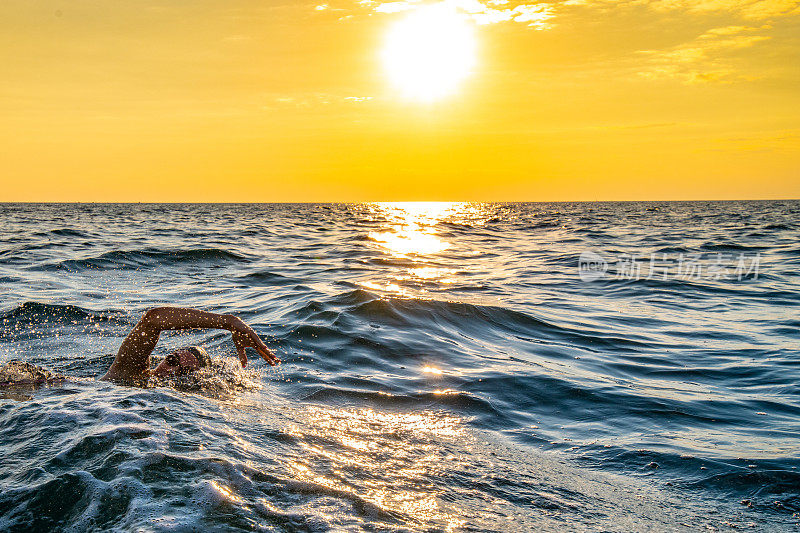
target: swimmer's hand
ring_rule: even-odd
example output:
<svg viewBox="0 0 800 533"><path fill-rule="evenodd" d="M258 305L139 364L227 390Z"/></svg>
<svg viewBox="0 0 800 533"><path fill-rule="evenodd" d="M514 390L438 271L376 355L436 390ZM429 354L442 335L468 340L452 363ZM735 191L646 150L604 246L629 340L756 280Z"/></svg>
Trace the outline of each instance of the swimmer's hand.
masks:
<svg viewBox="0 0 800 533"><path fill-rule="evenodd" d="M253 329L236 316L229 315L232 336L242 367L246 367L248 359L246 353L246 348L252 348L256 350L266 362L273 366L280 363L280 359L271 351L259 337Z"/></svg>

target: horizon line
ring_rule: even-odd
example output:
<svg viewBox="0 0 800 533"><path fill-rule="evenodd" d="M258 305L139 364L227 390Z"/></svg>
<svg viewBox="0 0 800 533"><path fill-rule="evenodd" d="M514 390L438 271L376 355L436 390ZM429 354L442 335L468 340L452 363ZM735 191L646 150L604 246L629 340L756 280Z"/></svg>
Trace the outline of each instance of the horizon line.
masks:
<svg viewBox="0 0 800 533"><path fill-rule="evenodd" d="M0 205L19 204L54 204L107 205L111 204L126 205L146 204L157 205L171 204L176 205L184 204L203 205L222 205L235 204L239 205L296 204L310 205L317 204L361 204L384 203L484 203L507 204L548 203L633 203L658 202L667 203L690 202L749 202L778 201L800 201L800 198L750 198L716 199L629 199L621 200L617 199L575 200L374 200L352 201L220 201L82 201L33 200L17 201L8 201L0 200Z"/></svg>

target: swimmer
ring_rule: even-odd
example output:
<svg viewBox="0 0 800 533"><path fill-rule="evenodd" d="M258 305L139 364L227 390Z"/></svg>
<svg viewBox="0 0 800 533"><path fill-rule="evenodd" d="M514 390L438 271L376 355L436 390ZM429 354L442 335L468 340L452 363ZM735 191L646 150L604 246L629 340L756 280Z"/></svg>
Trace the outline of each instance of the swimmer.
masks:
<svg viewBox="0 0 800 533"><path fill-rule="evenodd" d="M242 367L247 365L246 348L255 349L268 364L276 366L280 361L251 328L234 315L224 315L187 308L159 307L147 311L124 340L109 370L101 379L120 383L146 383L150 378L163 379L189 375L197 370L211 365L211 358L203 348L198 346L186 347L170 353L160 364L151 369L151 354L157 344L161 331L192 329L224 329L231 332ZM0 367L0 386L31 386L60 383L69 378L29 363L18 361L11 361Z"/></svg>
<svg viewBox="0 0 800 533"><path fill-rule="evenodd" d="M158 307L147 311L124 340L109 370L101 379L116 382L143 382L152 377L161 379L188 374L210 365L210 357L202 347L187 347L172 352L155 368L150 369L150 356L158 341L161 332L167 330L202 329L222 329L230 331L242 368L247 365L246 348L253 348L269 365L276 365L281 361L265 344L259 337L254 330L237 317L227 314L219 314L188 308Z"/></svg>

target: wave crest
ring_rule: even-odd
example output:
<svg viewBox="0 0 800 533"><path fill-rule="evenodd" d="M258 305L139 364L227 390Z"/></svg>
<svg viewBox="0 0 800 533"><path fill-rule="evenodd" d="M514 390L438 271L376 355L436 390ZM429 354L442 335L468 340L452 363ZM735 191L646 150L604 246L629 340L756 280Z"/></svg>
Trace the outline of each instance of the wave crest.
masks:
<svg viewBox="0 0 800 533"><path fill-rule="evenodd" d="M245 256L228 250L213 248L198 248L194 249L170 250L145 249L141 250L117 250L104 253L99 256L41 264L32 270L51 271L63 270L78 271L96 269L104 270L127 269L135 269L145 266L184 265L188 263L213 264L228 262L247 262L248 260Z"/></svg>

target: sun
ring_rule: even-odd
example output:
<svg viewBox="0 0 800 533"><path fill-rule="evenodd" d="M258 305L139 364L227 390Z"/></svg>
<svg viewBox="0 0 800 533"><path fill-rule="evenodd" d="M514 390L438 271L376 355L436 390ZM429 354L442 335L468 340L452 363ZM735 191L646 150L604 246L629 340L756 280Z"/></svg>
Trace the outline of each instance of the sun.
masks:
<svg viewBox="0 0 800 533"><path fill-rule="evenodd" d="M441 3L419 8L392 26L388 33L382 53L383 63L391 83L407 97L424 101L432 101L452 93L471 72L475 64L476 44L472 27L452 8Z"/></svg>

